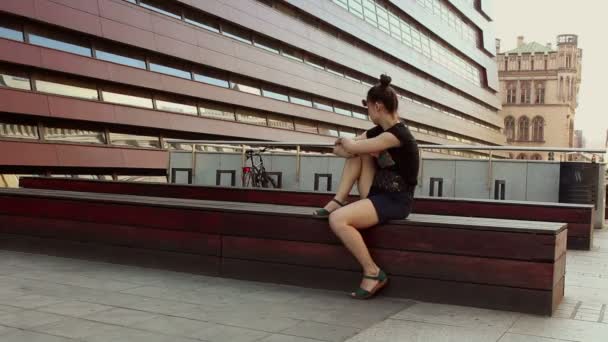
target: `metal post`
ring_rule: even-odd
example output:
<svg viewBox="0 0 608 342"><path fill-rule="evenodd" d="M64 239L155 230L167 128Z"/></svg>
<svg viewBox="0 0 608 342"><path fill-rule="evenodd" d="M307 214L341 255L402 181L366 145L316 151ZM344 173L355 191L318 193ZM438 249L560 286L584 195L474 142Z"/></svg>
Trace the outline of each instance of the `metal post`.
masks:
<svg viewBox="0 0 608 342"><path fill-rule="evenodd" d="M491 190L492 186L493 170L492 163L493 165L492 153L494 152L490 151L489 153L488 166L488 189Z"/></svg>
<svg viewBox="0 0 608 342"><path fill-rule="evenodd" d="M296 155L296 174L298 187L299 189L300 183L301 163L301 148L299 145L295 147L297 152Z"/></svg>
<svg viewBox="0 0 608 342"><path fill-rule="evenodd" d="M196 144L192 144L192 184L196 184Z"/></svg>

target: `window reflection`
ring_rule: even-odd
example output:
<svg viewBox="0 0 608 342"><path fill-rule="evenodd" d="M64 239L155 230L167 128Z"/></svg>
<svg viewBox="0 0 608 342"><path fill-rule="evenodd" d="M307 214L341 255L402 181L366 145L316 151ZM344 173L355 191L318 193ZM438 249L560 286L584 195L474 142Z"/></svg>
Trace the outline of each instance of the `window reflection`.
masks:
<svg viewBox="0 0 608 342"><path fill-rule="evenodd" d="M266 87L262 90L263 96L271 98L282 101L288 102L289 98L286 91L282 91L276 88L268 88Z"/></svg>
<svg viewBox="0 0 608 342"><path fill-rule="evenodd" d="M24 41L24 37L23 32L20 31L13 28L6 27L4 26L0 26L0 37L8 39L22 42Z"/></svg>
<svg viewBox="0 0 608 342"><path fill-rule="evenodd" d="M251 35L249 31L241 29L231 25L222 25L222 34L226 36L244 43L250 44L252 43L251 39Z"/></svg>
<svg viewBox="0 0 608 342"><path fill-rule="evenodd" d="M290 130L295 130L294 123L290 118L277 115L268 115L268 126L271 127L285 129Z"/></svg>
<svg viewBox="0 0 608 342"><path fill-rule="evenodd" d="M29 78L11 75L4 73L0 73L0 87L5 87L26 90L31 90L31 86Z"/></svg>
<svg viewBox="0 0 608 342"><path fill-rule="evenodd" d="M112 145L126 146L135 147L156 148L160 148L160 142L159 137L130 134L126 134L120 133L110 132L110 141Z"/></svg>
<svg viewBox="0 0 608 342"><path fill-rule="evenodd" d="M262 114L248 110L240 109L236 111L237 121L245 123L257 125L266 126L267 124L266 116Z"/></svg>
<svg viewBox="0 0 608 342"><path fill-rule="evenodd" d="M222 73L210 71L206 71L204 72L196 72L192 75L194 75L194 80L197 81L208 84L226 88L229 88L228 78L224 75Z"/></svg>
<svg viewBox="0 0 608 342"><path fill-rule="evenodd" d="M96 52L96 58L107 61L128 66L134 67L142 69L146 69L146 64L144 60L138 59L101 50L97 49Z"/></svg>
<svg viewBox="0 0 608 342"><path fill-rule="evenodd" d="M75 128L53 127L44 127L44 136L45 140L70 142L79 143L104 144L106 143L105 137L105 133L101 131L90 130L86 130Z"/></svg>
<svg viewBox="0 0 608 342"><path fill-rule="evenodd" d="M142 182L161 183L167 183L167 177L165 176L130 176L118 175L116 179L120 181L137 182Z"/></svg>
<svg viewBox="0 0 608 342"><path fill-rule="evenodd" d="M179 14L177 10L170 9L170 8L159 1L147 0L140 0L140 6L151 10L171 17L177 19L181 19L181 15Z"/></svg>
<svg viewBox="0 0 608 342"><path fill-rule="evenodd" d="M91 48L78 45L59 40L30 33L29 36L29 42L32 44L49 48L55 49L88 57L92 57L92 52Z"/></svg>
<svg viewBox="0 0 608 342"><path fill-rule="evenodd" d="M35 83L37 91L53 94L80 98L85 99L94 100L98 100L98 94L97 89L88 88L71 85L48 81L42 80L36 80Z"/></svg>
<svg viewBox="0 0 608 342"><path fill-rule="evenodd" d="M291 93L290 96L290 102L301 105L309 107L312 107L313 103L312 102L312 98L309 96L303 94L295 93Z"/></svg>
<svg viewBox="0 0 608 342"><path fill-rule="evenodd" d="M186 22L196 26L207 30L213 32L218 33L220 32L219 28L219 24L214 20L205 16L197 14L190 14L186 13L186 17L185 20Z"/></svg>
<svg viewBox="0 0 608 342"><path fill-rule="evenodd" d="M162 73L167 75L174 76L187 79L191 79L191 75L189 71L187 71L155 63L150 63L150 71L152 71Z"/></svg>
<svg viewBox="0 0 608 342"><path fill-rule="evenodd" d="M35 140L39 139L38 128L36 125L25 124L19 123L14 123L0 122L0 137L6 138L10 138L27 139Z"/></svg>
<svg viewBox="0 0 608 342"><path fill-rule="evenodd" d="M231 107L219 105L207 103L201 104L199 106L201 116L209 117L215 119L228 120L235 121L235 116L234 112Z"/></svg>
<svg viewBox="0 0 608 342"><path fill-rule="evenodd" d="M294 118L295 126L295 130L298 131L307 133L318 134L318 130L317 126L315 122L303 119L300 119L296 118L295 120Z"/></svg>
<svg viewBox="0 0 608 342"><path fill-rule="evenodd" d="M319 134L332 136L336 137L340 136L339 135L337 127L324 124L318 124Z"/></svg>
<svg viewBox="0 0 608 342"><path fill-rule="evenodd" d="M156 108L159 110L194 115L198 114L196 106L187 105L178 103L160 100L156 100Z"/></svg>
<svg viewBox="0 0 608 342"><path fill-rule="evenodd" d="M254 39L254 45L265 50L273 53L278 54L280 53L280 45L277 43L269 39L257 36Z"/></svg>
<svg viewBox="0 0 608 342"><path fill-rule="evenodd" d="M338 106L336 106L335 105L334 110L337 114L339 114L347 116L352 116L352 113L350 109L342 108Z"/></svg>
<svg viewBox="0 0 608 342"><path fill-rule="evenodd" d="M240 78L241 77L234 77L234 79L231 79L230 84L231 82L231 88L239 91L251 94L257 95L261 95L261 92L259 86L257 86L254 82Z"/></svg>
<svg viewBox="0 0 608 342"><path fill-rule="evenodd" d="M320 99L314 99L313 106L315 108L322 110L333 112L333 109L331 101L324 100Z"/></svg>
<svg viewBox="0 0 608 342"><path fill-rule="evenodd" d="M103 90L102 94L104 101L117 104L122 104L140 107L152 109L153 107L152 99L143 97L121 94L117 93Z"/></svg>

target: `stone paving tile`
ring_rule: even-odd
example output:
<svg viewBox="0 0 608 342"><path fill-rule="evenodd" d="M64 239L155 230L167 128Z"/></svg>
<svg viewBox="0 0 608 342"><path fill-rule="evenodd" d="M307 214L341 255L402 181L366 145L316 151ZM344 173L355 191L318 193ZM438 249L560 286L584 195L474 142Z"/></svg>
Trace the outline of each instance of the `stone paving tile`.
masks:
<svg viewBox="0 0 608 342"><path fill-rule="evenodd" d="M36 332L20 330L16 330L15 332L0 336L1 342L75 342L75 340L62 337L45 334Z"/></svg>
<svg viewBox="0 0 608 342"><path fill-rule="evenodd" d="M281 331L281 333L295 336L311 338L322 340L324 341L339 342L343 341L357 334L361 329L357 328L340 326L314 322L304 321L288 329Z"/></svg>
<svg viewBox="0 0 608 342"><path fill-rule="evenodd" d="M521 315L517 313L468 307L427 303L418 303L390 317L394 319L437 324L441 324L472 328L488 328L493 327L506 331L515 321Z"/></svg>
<svg viewBox="0 0 608 342"><path fill-rule="evenodd" d="M569 342L572 340L567 340L555 339L546 337L542 337L529 335L507 333L497 342Z"/></svg>
<svg viewBox="0 0 608 342"><path fill-rule="evenodd" d="M413 341L420 342L424 341L441 342L447 341L454 342L460 341L473 342L480 342L497 341L504 333L503 329L493 328L478 329L463 327L398 320L389 319L375 325L352 338L347 340L349 342L408 342Z"/></svg>
<svg viewBox="0 0 608 342"><path fill-rule="evenodd" d="M60 303L37 308L37 311L41 311L45 312L54 313L67 316L79 317L111 309L113 308L109 306L92 303L77 301L65 301Z"/></svg>
<svg viewBox="0 0 608 342"><path fill-rule="evenodd" d="M0 339L1 341L1 336L4 335L14 332L19 331L15 328L9 327L0 325Z"/></svg>
<svg viewBox="0 0 608 342"><path fill-rule="evenodd" d="M20 311L24 310L22 308L14 307L6 305L0 305L0 315Z"/></svg>
<svg viewBox="0 0 608 342"><path fill-rule="evenodd" d="M45 325L50 323L62 321L66 318L63 316L47 313L39 312L31 310L25 310L21 311L0 315L0 324L11 327L19 328L24 329L29 329L38 326Z"/></svg>
<svg viewBox="0 0 608 342"><path fill-rule="evenodd" d="M14 298L10 299L8 298L0 299L0 304L9 305L26 309L32 309L41 307L62 302L64 300L59 298L41 295L33 294L21 296Z"/></svg>
<svg viewBox="0 0 608 342"><path fill-rule="evenodd" d="M32 330L43 333L75 339L81 339L90 336L101 334L107 331L112 331L116 326L94 322L76 318L69 318L58 322L32 328Z"/></svg>
<svg viewBox="0 0 608 342"><path fill-rule="evenodd" d="M100 322L106 323L126 326L130 326L135 324L141 322L149 320L158 316L158 315L142 311L120 308L113 308L111 309L87 315L82 317L84 319Z"/></svg>
<svg viewBox="0 0 608 342"><path fill-rule="evenodd" d="M608 334L608 325L594 322L589 322L577 320L553 318L549 318L525 315L518 320L508 332L513 333L526 334L551 338L578 341L593 342L606 342Z"/></svg>
<svg viewBox="0 0 608 342"><path fill-rule="evenodd" d="M256 342L319 342L319 340L306 338L302 337L293 336L280 334L274 334L258 341Z"/></svg>
<svg viewBox="0 0 608 342"><path fill-rule="evenodd" d="M269 335L269 333L260 331L222 325L194 320L175 317L169 317L165 316L155 318L138 324L134 326L136 328L177 336L201 339L207 341L218 341L249 342L258 340Z"/></svg>
<svg viewBox="0 0 608 342"><path fill-rule="evenodd" d="M139 330L123 327L116 327L110 331L105 331L82 339L81 341L92 342L196 342L194 341L200 342L200 340L179 337Z"/></svg>

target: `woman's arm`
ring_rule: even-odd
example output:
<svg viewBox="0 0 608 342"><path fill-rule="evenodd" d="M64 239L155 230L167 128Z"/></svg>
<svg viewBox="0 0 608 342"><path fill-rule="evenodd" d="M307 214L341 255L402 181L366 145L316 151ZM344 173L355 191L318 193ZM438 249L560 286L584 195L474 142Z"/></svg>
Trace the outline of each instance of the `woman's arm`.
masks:
<svg viewBox="0 0 608 342"><path fill-rule="evenodd" d="M353 154L368 154L383 151L390 148L399 146L400 142L395 135L385 132L378 136L370 139L364 139L360 140L344 138L340 139L340 144L346 152Z"/></svg>

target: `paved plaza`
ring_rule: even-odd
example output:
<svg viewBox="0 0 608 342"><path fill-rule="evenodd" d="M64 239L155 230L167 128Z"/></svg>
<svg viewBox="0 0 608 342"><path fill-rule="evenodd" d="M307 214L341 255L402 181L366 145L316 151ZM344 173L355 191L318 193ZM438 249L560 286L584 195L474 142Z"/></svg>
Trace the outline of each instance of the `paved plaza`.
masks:
<svg viewBox="0 0 608 342"><path fill-rule="evenodd" d="M506 312L428 303L382 297L369 301L353 301L344 293L210 277L128 266L0 250L0 342L124 341L145 342L169 341L292 342L332 341L370 342L377 341L489 341L512 342L591 341L607 342L608 336L608 231L597 232L594 249L590 252L568 251L566 298L552 318Z"/></svg>

